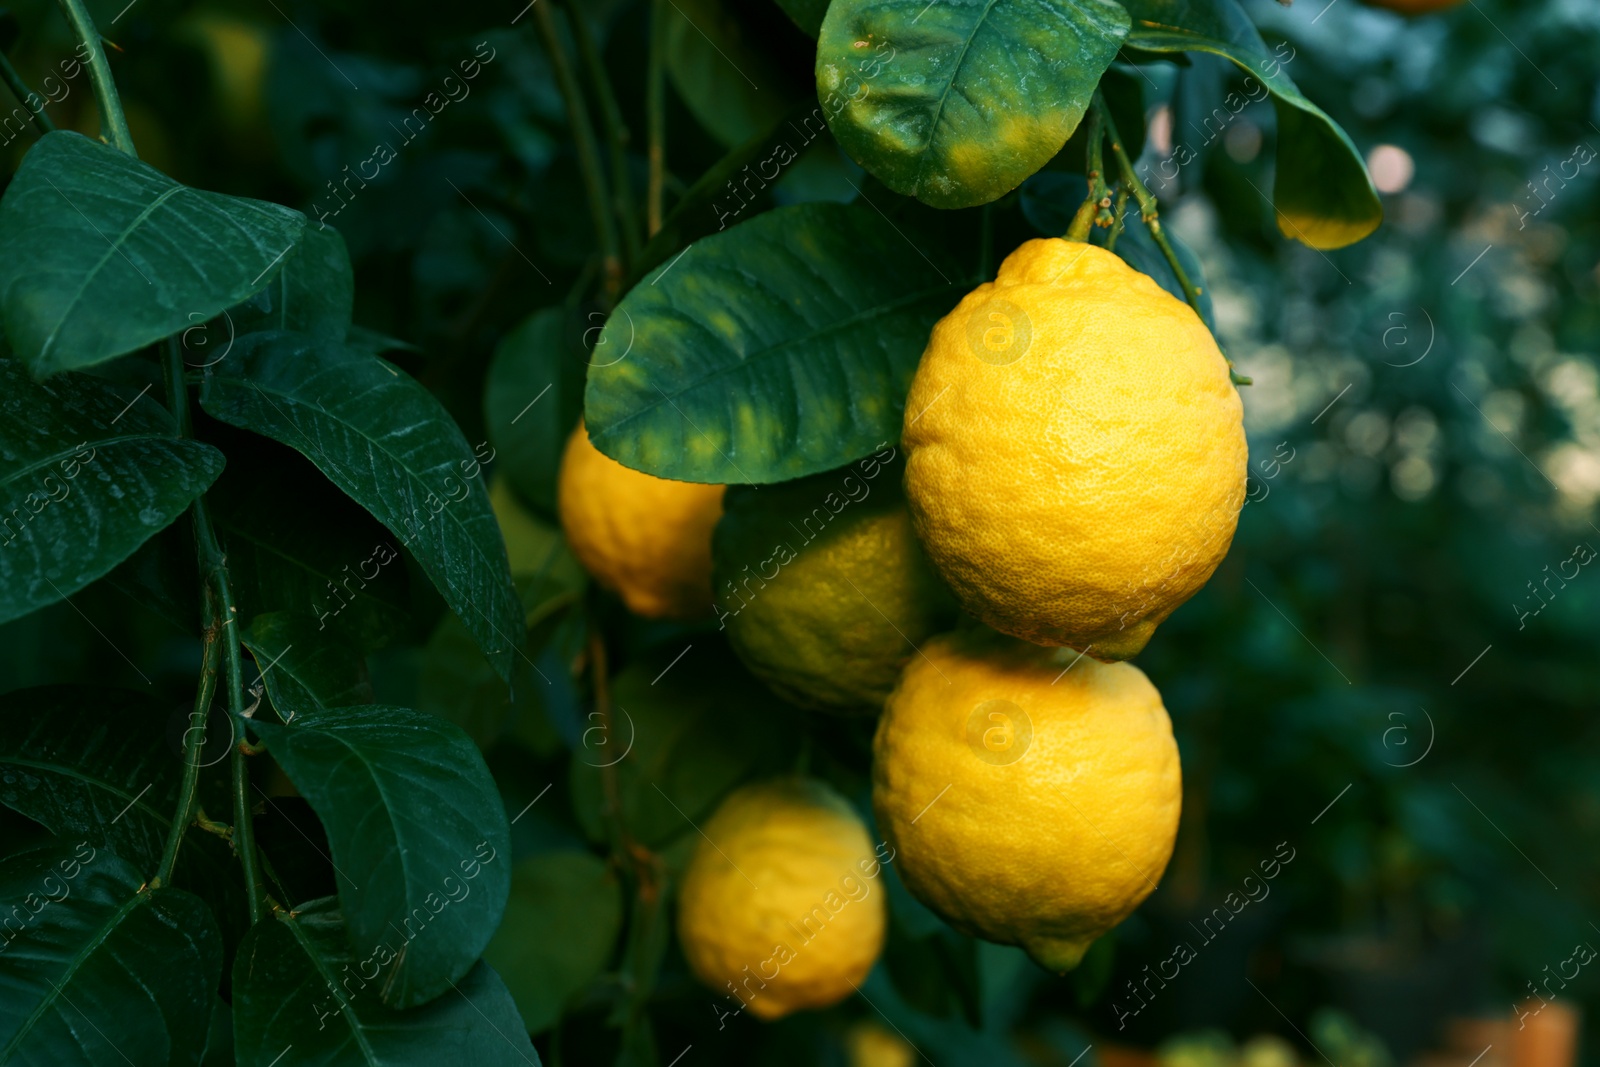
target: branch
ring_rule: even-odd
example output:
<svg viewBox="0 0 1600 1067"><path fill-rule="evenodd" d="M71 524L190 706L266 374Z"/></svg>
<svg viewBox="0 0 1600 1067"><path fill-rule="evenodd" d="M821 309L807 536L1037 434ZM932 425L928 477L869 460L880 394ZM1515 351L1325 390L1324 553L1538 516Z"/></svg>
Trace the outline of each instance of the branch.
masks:
<svg viewBox="0 0 1600 1067"><path fill-rule="evenodd" d="M596 96L609 147L613 203L621 224L622 237L629 263L636 259L641 247L632 189L628 173L626 149L630 134L623 120L617 99L587 20L578 10L576 0L566 0L566 5L581 59Z"/></svg>
<svg viewBox="0 0 1600 1067"><path fill-rule="evenodd" d="M534 11L538 30L549 57L566 106L576 148L579 166L584 182L603 259L603 280L606 293L614 300L619 293L624 275L619 252L616 226L608 203L596 136L577 78L561 42L550 4L534 4Z"/></svg>
<svg viewBox="0 0 1600 1067"><path fill-rule="evenodd" d="M101 37L82 0L57 0L78 41L89 51L88 64L90 77L101 115L103 128L109 130L111 143L130 156L137 158L136 150L101 41Z"/></svg>
<svg viewBox="0 0 1600 1067"><path fill-rule="evenodd" d="M28 87L4 53L0 51L0 77L18 100L29 112L34 125L41 136L53 131L56 127L44 113L42 98ZM40 101L38 108L34 107L33 101Z"/></svg>
<svg viewBox="0 0 1600 1067"><path fill-rule="evenodd" d="M651 31L647 70L647 109L649 174L647 194L647 237L653 237L661 229L663 220L663 195L665 172L665 82L666 20L664 0L653 0Z"/></svg>

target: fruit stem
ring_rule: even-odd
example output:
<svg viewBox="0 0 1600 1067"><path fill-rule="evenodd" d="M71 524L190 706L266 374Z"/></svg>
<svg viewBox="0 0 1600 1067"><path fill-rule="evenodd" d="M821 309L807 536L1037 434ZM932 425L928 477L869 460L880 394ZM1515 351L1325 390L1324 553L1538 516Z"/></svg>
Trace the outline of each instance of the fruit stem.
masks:
<svg viewBox="0 0 1600 1067"><path fill-rule="evenodd" d="M1124 147L1113 117L1101 94L1097 89L1092 102L1092 109L1101 116L1124 184L1138 203L1142 220L1162 253L1185 295L1186 300L1196 314L1204 320L1199 299L1201 291L1189 277L1160 224L1157 199L1143 183ZM1231 361L1225 354L1231 379L1237 385L1248 385L1251 380L1234 372Z"/></svg>
<svg viewBox="0 0 1600 1067"><path fill-rule="evenodd" d="M1107 238L1105 247L1107 251L1114 251L1116 244L1124 229L1124 218L1129 197L1129 192L1126 185L1122 183L1118 189L1113 210L1113 222Z"/></svg>
<svg viewBox="0 0 1600 1067"><path fill-rule="evenodd" d="M138 158L132 137L101 41L101 36L86 8L81 0L57 0L79 43L88 51L89 74L102 119L102 126L109 132L111 144L133 158Z"/></svg>
<svg viewBox="0 0 1600 1067"><path fill-rule="evenodd" d="M44 112L43 99L29 88L4 53L0 50L0 80L3 80L18 101L29 111L32 122L41 136L53 131L55 126ZM35 101L39 102L37 108L33 105Z"/></svg>
<svg viewBox="0 0 1600 1067"><path fill-rule="evenodd" d="M1099 107L1093 106L1100 100L1097 92L1088 114L1086 162L1085 172L1087 183L1086 198L1075 213L1065 237L1068 241L1087 242L1100 210L1100 203L1107 193L1103 177L1103 163L1104 115Z"/></svg>
<svg viewBox="0 0 1600 1067"><path fill-rule="evenodd" d="M601 252L603 286L609 302L614 302L620 291L623 275L616 225L608 203L596 135L577 77L561 40L550 4L534 4L534 12L537 28L548 55L565 103L578 160Z"/></svg>
<svg viewBox="0 0 1600 1067"><path fill-rule="evenodd" d="M663 221L663 193L665 173L665 62L667 21L665 11L665 0L652 0L651 29L646 77L647 81L646 97L649 176L647 190L647 238L652 238L660 231Z"/></svg>
<svg viewBox="0 0 1600 1067"><path fill-rule="evenodd" d="M602 58L587 19L581 14L577 0L564 0L581 61L586 71L599 104L600 115L609 145L613 203L620 223L623 243L629 263L637 258L641 246L632 188L628 175L626 148L630 135L624 122L615 92L603 66Z"/></svg>

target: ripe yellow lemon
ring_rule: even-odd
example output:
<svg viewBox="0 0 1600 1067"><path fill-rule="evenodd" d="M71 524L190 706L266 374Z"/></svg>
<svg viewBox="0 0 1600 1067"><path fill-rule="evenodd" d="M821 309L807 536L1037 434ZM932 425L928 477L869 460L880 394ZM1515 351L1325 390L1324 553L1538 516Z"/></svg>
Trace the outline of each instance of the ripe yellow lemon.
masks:
<svg viewBox="0 0 1600 1067"><path fill-rule="evenodd" d="M896 852L895 865L907 889L959 930L996 942L1022 946L1039 965L1059 972L1075 967L1094 940L1127 917L1154 888L1171 856L1181 807L1181 775L1177 748L1159 694L1141 671L1129 663L1106 664L1064 649L1049 650L976 630L933 638L907 667L879 722L874 745L874 804L880 829Z"/></svg>
<svg viewBox="0 0 1600 1067"><path fill-rule="evenodd" d="M846 713L877 713L918 643L955 623L957 606L918 544L900 484L904 466L870 458L848 468L783 484L731 491L713 539L714 582L719 620L745 666L786 699L803 706Z"/></svg>
<svg viewBox="0 0 1600 1067"><path fill-rule="evenodd" d="M1066 645L1110 662L1138 654L1158 624L1205 583L1227 552L1245 496L1247 453L1240 400L1214 338L1192 310L1113 254L1095 246L1055 238L1027 241L1003 262L995 282L982 284L936 325L908 393L903 439L908 458L906 490L916 527L929 556L967 610L997 630L1044 645Z"/></svg>
<svg viewBox="0 0 1600 1067"><path fill-rule="evenodd" d="M628 468L595 449L581 423L567 442L558 476L558 512L572 552L599 583L619 593L631 611L647 617L693 618L710 614L712 606L710 537L721 513L724 487L663 479Z"/></svg>
<svg viewBox="0 0 1600 1067"><path fill-rule="evenodd" d="M810 779L792 777L744 786L727 797L703 828L704 834L686 870L679 899L678 932L690 968L705 984L735 999L757 1017L771 1021L797 1010L825 1007L848 997L867 976L881 950L885 928L885 891L879 879L882 858L876 852L864 824L847 802L826 784Z"/></svg>
<svg viewBox="0 0 1600 1067"><path fill-rule="evenodd" d="M902 1037L883 1026L870 1020L863 1020L851 1026L844 1038L849 1067L914 1067L918 1054L915 1048Z"/></svg>

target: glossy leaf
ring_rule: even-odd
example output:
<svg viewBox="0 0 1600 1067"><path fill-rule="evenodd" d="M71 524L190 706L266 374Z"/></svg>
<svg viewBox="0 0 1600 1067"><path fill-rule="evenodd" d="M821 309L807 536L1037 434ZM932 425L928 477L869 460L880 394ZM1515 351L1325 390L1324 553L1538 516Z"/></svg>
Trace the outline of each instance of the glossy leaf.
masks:
<svg viewBox="0 0 1600 1067"><path fill-rule="evenodd" d="M111 359L207 320L269 284L303 234L307 220L298 212L273 204L190 189L112 147L68 130L47 134L27 155L0 203L0 316L13 349L38 377Z"/></svg>
<svg viewBox="0 0 1600 1067"><path fill-rule="evenodd" d="M82 374L36 383L18 361L0 358L0 623L73 594L109 571L184 512L189 503L214 481L224 466L221 453L206 444L181 438L164 409L148 396Z"/></svg>
<svg viewBox="0 0 1600 1067"><path fill-rule="evenodd" d="M867 205L804 204L768 212L694 245L628 294L606 324L599 350L616 354L610 364L592 363L585 398L587 428L596 447L624 464L665 478L708 483L764 483L784 480L841 466L899 437L906 391L932 326L969 286L930 242L925 249Z"/></svg>
<svg viewBox="0 0 1600 1067"><path fill-rule="evenodd" d="M832 0L820 30L816 68L818 96L837 141L853 158L891 189L940 208L968 207L991 202L1013 189L1055 156L1076 128L1128 30L1128 14L1111 0L848 0Z"/></svg>
<svg viewBox="0 0 1600 1067"><path fill-rule="evenodd" d="M241 337L230 357L207 370L201 405L216 418L275 439L302 452L333 482L397 534L461 619L502 677L508 677L521 643L520 613L499 532L478 470L491 457L484 442L476 455L444 407L422 386L381 359L300 334L276 332Z"/></svg>
<svg viewBox="0 0 1600 1067"><path fill-rule="evenodd" d="M438 1000L404 1013L385 1006L379 996L388 969L379 957L352 951L335 899L325 897L255 926L241 947L233 966L233 1014L238 1067L281 1067L290 1061L297 1067L424 1067L449 1064L478 1064L511 1067L539 1067L540 1063L504 984L490 967L480 962Z"/></svg>
<svg viewBox="0 0 1600 1067"><path fill-rule="evenodd" d="M1228 58L1272 93L1278 119L1276 171L1272 202L1283 234L1318 249L1341 248L1370 234L1382 222L1382 207L1358 149L1339 125L1302 94L1285 70L1297 54L1287 43L1270 50L1236 0L1124 0L1133 21L1127 44L1151 52L1203 51Z"/></svg>
<svg viewBox="0 0 1600 1067"><path fill-rule="evenodd" d="M372 703L372 689L360 651L319 625L311 617L288 612L272 612L256 615L240 640L253 654L272 705L285 719L302 710Z"/></svg>
<svg viewBox="0 0 1600 1067"><path fill-rule="evenodd" d="M269 330L294 330L332 341L344 341L353 316L354 278L345 242L336 229L327 225L306 225L301 243L287 256L271 282L228 316L237 334ZM206 358L191 356L189 362L196 364L223 357L220 351Z"/></svg>
<svg viewBox="0 0 1600 1067"><path fill-rule="evenodd" d="M398 1008L415 1006L444 993L469 971L499 923L510 883L508 826L505 811L482 757L464 732L434 716L401 708L369 705L299 712L288 726L259 720L255 725L282 769L310 803L326 828L352 948L363 958L384 946L399 959L381 981L383 1002Z"/></svg>
<svg viewBox="0 0 1600 1067"><path fill-rule="evenodd" d="M529 1031L539 1033L553 1025L569 1002L605 968L614 949L623 919L623 899L617 876L606 862L585 851L552 851L528 857L515 865L505 919L485 953L485 961L494 966L505 982Z"/></svg>
<svg viewBox="0 0 1600 1067"><path fill-rule="evenodd" d="M569 315L563 306L542 308L523 320L499 342L490 366L484 394L484 412L489 438L501 462L499 469L517 491L546 514L554 514L556 475L562 452L581 414L587 355L581 339L582 323Z"/></svg>
<svg viewBox="0 0 1600 1067"><path fill-rule="evenodd" d="M0 1063L60 1067L103 1067L107 1063L198 1064L205 1049L210 1015L222 969L222 943L214 919L201 899L177 889L142 890L142 874L108 850L62 843L27 852L0 863L0 910L10 916L0 957Z"/></svg>
<svg viewBox="0 0 1600 1067"><path fill-rule="evenodd" d="M336 487L299 453L258 437L255 448L229 447L229 465L208 495L213 520L227 554L240 614L246 625L259 613L285 611L307 615L332 635L366 651L382 648L409 624L410 587L398 539Z"/></svg>

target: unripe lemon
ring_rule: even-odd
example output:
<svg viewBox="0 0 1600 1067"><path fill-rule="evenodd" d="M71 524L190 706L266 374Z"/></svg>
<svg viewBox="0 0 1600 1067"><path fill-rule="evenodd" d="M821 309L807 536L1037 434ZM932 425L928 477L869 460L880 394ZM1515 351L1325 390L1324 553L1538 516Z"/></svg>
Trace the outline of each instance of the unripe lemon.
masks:
<svg viewBox="0 0 1600 1067"><path fill-rule="evenodd" d="M725 487L663 479L628 468L595 449L581 423L567 442L558 476L557 503L561 523L573 554L601 584L617 592L633 612L646 617L693 618L709 614L712 606L710 537L721 512Z"/></svg>
<svg viewBox="0 0 1600 1067"><path fill-rule="evenodd" d="M848 803L825 783L794 777L744 786L727 797L704 826L702 838L685 873L679 900L678 931L685 956L693 972L710 987L736 998L756 1016L771 1021L797 1010L826 1007L850 996L869 973L881 950L885 927L884 889L877 880L881 867L865 825Z"/></svg>
<svg viewBox="0 0 1600 1067"><path fill-rule="evenodd" d="M995 282L982 284L936 325L910 388L903 439L908 457L906 490L916 527L929 556L967 610L997 630L1043 645L1066 645L1107 661L1130 658L1141 650L1158 624L1205 583L1227 552L1244 499L1247 461L1242 406L1217 343L1193 310L1104 248L1058 239L1026 242L1003 262Z"/></svg>
<svg viewBox="0 0 1600 1067"><path fill-rule="evenodd" d="M853 467L792 482L730 492L713 540L714 580L719 618L735 651L750 670L786 699L803 706L842 712L877 713L918 643L955 623L957 606L918 544L900 484L902 466L863 462L861 471Z"/></svg>
<svg viewBox="0 0 1600 1067"><path fill-rule="evenodd" d="M1075 967L1093 941L1121 921L1153 890L1171 856L1181 807L1179 755L1160 696L1142 672L1130 664L1105 664L1066 650L1050 650L975 630L935 638L909 663L880 720L874 743L874 804L880 828L896 852L896 867L908 890L959 930L999 943L1021 945L1040 966L1059 972Z"/></svg>

